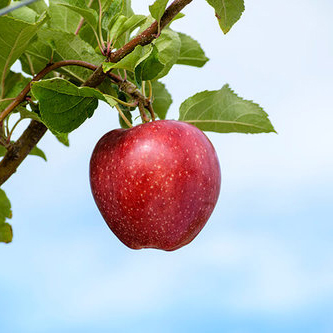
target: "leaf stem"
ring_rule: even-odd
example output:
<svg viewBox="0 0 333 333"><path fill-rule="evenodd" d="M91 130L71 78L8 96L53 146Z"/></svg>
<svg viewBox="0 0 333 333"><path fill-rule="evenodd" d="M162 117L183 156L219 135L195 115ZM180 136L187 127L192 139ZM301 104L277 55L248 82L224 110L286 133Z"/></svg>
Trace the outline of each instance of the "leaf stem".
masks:
<svg viewBox="0 0 333 333"><path fill-rule="evenodd" d="M145 96L145 81L142 81L142 85L141 90L143 95Z"/></svg>
<svg viewBox="0 0 333 333"><path fill-rule="evenodd" d="M16 99L14 98L2 98L4 99L0 99L0 102L8 101Z"/></svg>
<svg viewBox="0 0 333 333"><path fill-rule="evenodd" d="M138 102L129 103L121 100L113 96L109 96L113 99L118 102L118 103L128 107L136 107L138 104Z"/></svg>
<svg viewBox="0 0 333 333"><path fill-rule="evenodd" d="M138 35L122 47L116 51L111 54L108 60L111 62L115 63L119 61L134 50L135 47L139 45L144 46L151 43L158 35L158 21L154 21L145 31ZM179 12L187 5L194 0L174 0L170 5L165 11L160 21L160 30L166 27Z"/></svg>
<svg viewBox="0 0 333 333"><path fill-rule="evenodd" d="M3 79L1 83L1 93L0 98L3 99L5 95L5 79L3 76Z"/></svg>
<svg viewBox="0 0 333 333"><path fill-rule="evenodd" d="M29 56L26 52L25 55L27 59L31 74L34 76L35 75L35 71L31 60L30 55ZM52 55L53 57L53 54Z"/></svg>
<svg viewBox="0 0 333 333"><path fill-rule="evenodd" d="M105 55L104 47L102 45L100 41L100 39L95 29L91 26L92 29L98 44L98 46L100 50L102 55Z"/></svg>
<svg viewBox="0 0 333 333"><path fill-rule="evenodd" d="M135 47L139 45L144 46L151 43L157 37L158 29L158 23L156 20L154 23L140 34L135 37L122 47L111 53L107 60L113 63L118 62L135 49ZM165 11L160 21L160 28L161 30L166 27L181 10L187 5L194 0L174 0L170 5ZM92 83L97 86L103 82L107 74L103 72L102 65L100 65L92 77L85 82L84 85L88 86Z"/></svg>
<svg viewBox="0 0 333 333"><path fill-rule="evenodd" d="M148 82L149 90L148 100L151 101L153 92L152 85L151 81L150 80L146 81Z"/></svg>
<svg viewBox="0 0 333 333"><path fill-rule="evenodd" d="M99 20L98 24L99 32L99 36L102 48L104 49L102 50L105 50L104 37L103 39L102 28L102 7L101 0L98 0L99 6Z"/></svg>
<svg viewBox="0 0 333 333"><path fill-rule="evenodd" d="M78 35L79 32L82 27L85 20L83 17L80 19L80 21L77 28L75 32L75 35ZM93 1L94 0L90 0L87 6L89 9L91 5L92 5Z"/></svg>
<svg viewBox="0 0 333 333"><path fill-rule="evenodd" d="M22 162L33 148L43 136L47 130L46 126L38 121L32 120L27 128L16 142L10 146L6 154L0 162L0 187L14 173ZM87 63L74 60L66 60L48 66L36 75L33 80L37 81L54 69L67 65L77 65L89 68L95 72L83 83L83 86L96 87L103 82L108 75L112 80L116 81L120 88L129 88L125 92L135 97L141 95L140 91L129 81L124 82L114 74L110 73L104 73L101 65L98 67ZM119 61L134 50L137 45L146 45L150 43L155 39L158 32L158 22L156 21L139 35L134 38L122 47L114 52L112 52L108 58L111 62L115 63ZM160 28L161 30L170 23L173 18L187 5L194 0L174 0L166 10L163 15L160 21ZM4 118L17 106L23 101L30 90L31 82L21 92L5 110L0 115L0 129ZM140 114L144 109L144 103L142 100L139 104Z"/></svg>
<svg viewBox="0 0 333 333"><path fill-rule="evenodd" d="M24 118L19 118L13 126L7 137L7 141L9 144L12 135L14 131L17 126Z"/></svg>
<svg viewBox="0 0 333 333"><path fill-rule="evenodd" d="M129 120L127 118L124 114L121 109L117 104L116 106L115 106L119 113L121 117L128 126L128 127L132 128L130 127L133 127Z"/></svg>

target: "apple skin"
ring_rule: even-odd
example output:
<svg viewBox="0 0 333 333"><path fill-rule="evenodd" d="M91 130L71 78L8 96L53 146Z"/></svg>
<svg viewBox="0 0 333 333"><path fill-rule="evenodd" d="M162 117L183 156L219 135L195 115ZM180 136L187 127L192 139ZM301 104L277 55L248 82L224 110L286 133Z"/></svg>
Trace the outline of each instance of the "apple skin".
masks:
<svg viewBox="0 0 333 333"><path fill-rule="evenodd" d="M104 219L112 231L124 244L133 249L152 248L173 251L191 242L202 229L213 211L219 195L221 182L221 174L218 160L214 147L204 133L194 126L187 123L170 120L160 120L139 125L129 129L118 129L110 131L101 138L94 149L90 163L90 180L93 197Z"/></svg>

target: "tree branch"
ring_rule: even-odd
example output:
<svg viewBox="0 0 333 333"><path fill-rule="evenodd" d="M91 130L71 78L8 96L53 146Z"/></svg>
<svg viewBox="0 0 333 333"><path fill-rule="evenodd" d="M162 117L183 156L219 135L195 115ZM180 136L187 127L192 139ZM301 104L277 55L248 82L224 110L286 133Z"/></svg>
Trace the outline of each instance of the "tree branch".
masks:
<svg viewBox="0 0 333 333"><path fill-rule="evenodd" d="M37 81L38 81L52 71L65 66L79 66L94 70L98 67L89 63L78 60L65 60L61 61L51 64L47 65L46 67L33 78L13 101L13 102L8 105L7 108L2 111L0 115L0 122L4 120L8 114L12 112L18 105L24 101L31 88L31 83Z"/></svg>
<svg viewBox="0 0 333 333"><path fill-rule="evenodd" d="M22 162L46 132L48 128L43 124L37 121L32 120L27 128L23 133L19 139L12 145L11 145L6 154L0 163L0 186L15 172L17 168Z"/></svg>
<svg viewBox="0 0 333 333"><path fill-rule="evenodd" d="M108 60L113 63L119 62L123 58L134 50L136 46L140 45L143 46L148 44L158 37L158 23L156 20L153 24L144 31L115 52L112 52ZM193 0L174 0L170 5L165 11L160 21L160 31L167 26L181 10ZM89 86L90 82L98 85L102 83L106 76L106 75L103 71L102 66L100 66L91 77L83 85Z"/></svg>
<svg viewBox="0 0 333 333"><path fill-rule="evenodd" d="M136 46L140 45L143 46L149 44L158 37L158 23L156 20L152 25L125 45L116 51L111 54L108 60L113 63L119 62L123 58L134 50ZM165 11L160 21L160 30L166 27L183 8L193 0L174 0L171 4Z"/></svg>
<svg viewBox="0 0 333 333"><path fill-rule="evenodd" d="M38 143L47 130L45 125L36 121L32 120L30 124L20 137L9 149L6 154L0 162L0 187L16 171L18 167L27 156L35 145ZM94 70L94 72L82 86L96 87L103 82L106 76L109 76L113 81L117 83L122 90L138 99L140 107L143 105L151 112L151 104L131 82L122 79L111 73L104 73L101 66L97 67L94 65L77 60L65 60L49 65L36 75L32 81L38 81L51 71L64 66L75 65L82 66ZM152 42L158 35L158 23L156 20L152 25L143 32L121 48L111 54L108 60L114 63L119 61L134 50L136 46L140 45L144 46ZM160 21L160 29L165 28L181 10L193 0L174 0L166 10ZM24 101L31 87L31 83L29 83L14 100L0 115L0 123L4 120L7 115L15 109L18 105Z"/></svg>
<svg viewBox="0 0 333 333"><path fill-rule="evenodd" d="M7 180L8 180L13 173L15 173L18 167L46 132L47 128L44 124L33 120L21 136L15 143L10 145L6 154L0 162L0 186ZM75 65L87 68L92 70L96 70L97 66L86 62L74 60L66 60L51 64L46 67L40 72L34 78L21 92L7 108L1 113L1 117L4 113L6 117L14 108L24 101L31 88L31 82L37 81L41 79L50 72L61 67L66 66ZM141 94L140 90L132 83L123 79L115 74L111 73L106 74L109 76L113 83L117 84L121 90L129 95L134 99L138 101L142 107L151 108L151 103L147 98ZM93 82L88 86L93 87Z"/></svg>

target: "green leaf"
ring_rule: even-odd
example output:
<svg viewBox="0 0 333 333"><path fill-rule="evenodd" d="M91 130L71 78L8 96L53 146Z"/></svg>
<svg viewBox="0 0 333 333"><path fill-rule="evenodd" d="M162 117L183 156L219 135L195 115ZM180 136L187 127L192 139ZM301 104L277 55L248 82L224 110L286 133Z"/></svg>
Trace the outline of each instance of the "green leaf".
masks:
<svg viewBox="0 0 333 333"><path fill-rule="evenodd" d="M156 0L153 5L151 5L149 6L149 10L153 18L155 18L159 22L166 8L168 1L169 0Z"/></svg>
<svg viewBox="0 0 333 333"><path fill-rule="evenodd" d="M22 66L22 70L26 73L33 76L35 74L39 72L49 63L52 58L53 51L50 45L44 43L39 39L37 39L27 48L24 54L20 57L20 61ZM52 73L48 75L54 75ZM58 60L53 59L56 61Z"/></svg>
<svg viewBox="0 0 333 333"><path fill-rule="evenodd" d="M32 24L18 20L8 16L2 16L0 19L0 38L1 46L0 69L0 82L3 82L9 71L14 62L18 59L25 50L29 44L30 40L34 37L37 31L43 22L43 19L38 21L37 23Z"/></svg>
<svg viewBox="0 0 333 333"><path fill-rule="evenodd" d="M143 24L146 19L147 18L143 15L134 15L130 17L129 18L121 14L110 28L110 38L113 42L126 32L131 32L135 29L142 24Z"/></svg>
<svg viewBox="0 0 333 333"><path fill-rule="evenodd" d="M35 2L28 5L26 6L30 8L40 15L45 11L49 8L48 7L45 2L44 0L39 0Z"/></svg>
<svg viewBox="0 0 333 333"><path fill-rule="evenodd" d="M180 13L177 14L166 27L166 28L170 28L171 24L175 21L184 17L185 17L185 14L184 14L180 12Z"/></svg>
<svg viewBox="0 0 333 333"><path fill-rule="evenodd" d="M0 242L9 243L12 241L13 235L12 228L10 224L6 223L2 223L1 225L0 223Z"/></svg>
<svg viewBox="0 0 333 333"><path fill-rule="evenodd" d="M103 62L104 58L103 56L96 53L92 46L85 42L77 35L45 28L44 28L39 31L36 46L33 45L27 49L27 54L36 59L38 59L38 63L46 66L51 59L47 57L52 50L49 45L54 45L55 49L53 57L53 61L68 60L73 59L85 61L97 65ZM67 66L58 71L65 74L80 83L84 82L92 73L90 70L77 66ZM49 40L49 44L40 49L40 43L45 42Z"/></svg>
<svg viewBox="0 0 333 333"><path fill-rule="evenodd" d="M144 55L144 47L140 45L138 45L133 51L118 62L117 63L105 62L103 64L103 70L105 73L110 70L115 68L126 69L126 70L134 72L135 67L138 62Z"/></svg>
<svg viewBox="0 0 333 333"><path fill-rule="evenodd" d="M228 33L231 28L240 18L245 8L244 5L244 0L206 0L215 10L216 16L218 20L220 26L224 34Z"/></svg>
<svg viewBox="0 0 333 333"><path fill-rule="evenodd" d="M5 7L9 6L9 5L11 1L12 0L0 0L0 9L4 8Z"/></svg>
<svg viewBox="0 0 333 333"><path fill-rule="evenodd" d="M91 26L87 24L80 29L79 34L80 38L86 42L93 47L93 48L98 50L99 52L98 43L96 37Z"/></svg>
<svg viewBox="0 0 333 333"><path fill-rule="evenodd" d="M121 14L123 6L123 0L113 0L108 6L107 8L104 8L104 13L102 19L102 25L103 29L108 30L110 26L111 27L119 16ZM95 5L95 10L99 10L97 1ZM93 8L94 6L94 1L93 3Z"/></svg>
<svg viewBox="0 0 333 333"><path fill-rule="evenodd" d="M46 161L47 161L45 153L40 149L36 146L30 151L29 155L31 155L38 156L42 158ZM5 155L7 152L6 148L4 146L0 146L0 157ZM14 143L13 141L12 143Z"/></svg>
<svg viewBox="0 0 333 333"><path fill-rule="evenodd" d="M0 157L5 155L7 151L5 147L1 145L0 146Z"/></svg>
<svg viewBox="0 0 333 333"><path fill-rule="evenodd" d="M34 23L37 21L38 15L35 11L28 7L25 6L14 10L10 13L7 15L16 19L30 23Z"/></svg>
<svg viewBox="0 0 333 333"><path fill-rule="evenodd" d="M137 34L138 35L140 34L145 30L152 25L155 21L151 15L149 15L146 17L146 21L141 25L139 30Z"/></svg>
<svg viewBox="0 0 333 333"><path fill-rule="evenodd" d="M203 91L189 98L182 103L180 107L180 115L179 120L191 123L204 131L212 131L222 133L238 132L241 133L267 133L275 131L267 115L261 107L251 101L245 100L238 96L230 89L229 85L225 85L221 90L213 91Z"/></svg>
<svg viewBox="0 0 333 333"><path fill-rule="evenodd" d="M55 136L58 140L58 141L68 147L69 147L69 142L68 133L60 133L53 131L51 131Z"/></svg>
<svg viewBox="0 0 333 333"><path fill-rule="evenodd" d="M10 71L6 77L3 97L6 98L13 98L17 96L22 90L30 81L30 79L26 78L21 74ZM12 101L13 100L9 100L1 101L0 99L0 112L6 108ZM0 97L2 94L2 90L0 86Z"/></svg>
<svg viewBox="0 0 333 333"><path fill-rule="evenodd" d="M158 74L157 78L160 78L168 74L173 65L176 63L180 53L181 45L181 41L178 34L170 29L167 29L162 31L161 35L160 35L155 44L158 50L158 55L161 62L165 66L163 70Z"/></svg>
<svg viewBox="0 0 333 333"><path fill-rule="evenodd" d="M131 0L121 0L123 1L123 5L122 14L126 16L127 17L131 17L134 13L131 7Z"/></svg>
<svg viewBox="0 0 333 333"><path fill-rule="evenodd" d="M79 88L65 80L59 79L51 79L34 83L32 86L32 91L34 95L40 102L40 111L42 120L49 128L58 132L63 132L67 133L72 131L81 125L86 119L91 117L98 104L97 99L91 96L87 97L87 87Z"/></svg>
<svg viewBox="0 0 333 333"><path fill-rule="evenodd" d="M7 223L6 224L6 219L12 217L11 205L9 200L5 193L1 188L0 191L0 242L8 243L12 241L12 239L13 235L11 226Z"/></svg>
<svg viewBox="0 0 333 333"><path fill-rule="evenodd" d="M181 13L179 13L173 18L171 22L173 22L186 16L184 15L186 14L184 14L180 12Z"/></svg>
<svg viewBox="0 0 333 333"><path fill-rule="evenodd" d="M10 71L7 76L6 79L5 83L4 96L7 98L16 97L21 91L30 81L32 79L25 77L20 73L16 73L12 71ZM2 93L1 89L0 87L0 92Z"/></svg>
<svg viewBox="0 0 333 333"><path fill-rule="evenodd" d="M86 5L85 1L79 0L58 0L54 1L54 3L59 5L64 6L77 13L81 15L93 28L97 27L98 18L97 13Z"/></svg>
<svg viewBox="0 0 333 333"><path fill-rule="evenodd" d="M101 0L102 10L103 13L107 11L111 6L114 6L114 3L120 3L120 7L122 5L122 1L124 0ZM90 8L94 9L98 14L99 11L99 1L92 1Z"/></svg>
<svg viewBox="0 0 333 333"><path fill-rule="evenodd" d="M102 100L112 106L117 104L111 96L104 95L99 91L95 89L87 87L78 87L66 80L57 78L32 83L32 94L39 100L41 117L43 122L52 130L61 133L68 133L79 127L86 119L91 117L98 105L98 99Z"/></svg>
<svg viewBox="0 0 333 333"><path fill-rule="evenodd" d="M31 150L32 151L28 154L31 155L33 155L38 156L42 158L46 161L47 161L46 155L45 154L41 149L36 146Z"/></svg>
<svg viewBox="0 0 333 333"><path fill-rule="evenodd" d="M167 112L169 108L172 103L172 98L170 94L166 89L164 84L158 81L153 81L152 83L153 97L153 107L154 111L160 119L165 119L166 117ZM150 93L149 92L149 88L147 86L146 88L146 94Z"/></svg>
<svg viewBox="0 0 333 333"><path fill-rule="evenodd" d="M111 106L112 107L113 107L118 104L116 100L115 100L113 96L109 95L103 94L98 91L96 91L100 93L100 96L99 94L98 96L96 92L96 96L96 97L101 100L105 102Z"/></svg>
<svg viewBox="0 0 333 333"><path fill-rule="evenodd" d="M64 32L73 33L75 32L80 21L81 17L78 13L73 11L66 7L57 5L54 1L50 1L50 6L49 4L48 12L50 17L49 26L52 29Z"/></svg>
<svg viewBox="0 0 333 333"><path fill-rule="evenodd" d="M177 64L187 65L192 66L200 67L204 66L207 61L209 60L206 56L199 43L191 37L187 35L182 33L178 33L179 36L181 41L181 47L179 56L177 60Z"/></svg>
<svg viewBox="0 0 333 333"><path fill-rule="evenodd" d="M5 193L1 188L0 190L0 223L4 223L6 218L11 218L12 216L11 205L9 200Z"/></svg>
<svg viewBox="0 0 333 333"><path fill-rule="evenodd" d="M119 89L117 85L113 84L109 78L105 78L103 82L98 86L98 90L102 92L103 94L110 95L116 97L118 97L118 89Z"/></svg>
<svg viewBox="0 0 333 333"><path fill-rule="evenodd" d="M38 114L35 112L30 111L23 107L22 106L19 110L21 119L32 119L41 122L41 120Z"/></svg>
<svg viewBox="0 0 333 333"><path fill-rule="evenodd" d="M151 50L143 57L139 60L137 66L136 64L135 73L135 77L138 84L140 87L143 80L153 80L161 71L164 67L164 66L159 60L157 47L153 45L151 45Z"/></svg>
<svg viewBox="0 0 333 333"><path fill-rule="evenodd" d="M112 21L112 26L110 26L108 27L110 34L110 39L114 41L117 37L119 33L117 32L120 31L122 27L127 20L127 17L123 15L119 15L113 23Z"/></svg>

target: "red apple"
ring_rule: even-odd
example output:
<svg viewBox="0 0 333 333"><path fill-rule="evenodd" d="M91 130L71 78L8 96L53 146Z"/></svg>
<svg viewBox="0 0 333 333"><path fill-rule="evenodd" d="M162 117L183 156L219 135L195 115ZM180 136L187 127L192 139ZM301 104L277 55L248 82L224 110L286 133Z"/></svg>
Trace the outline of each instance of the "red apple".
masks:
<svg viewBox="0 0 333 333"><path fill-rule="evenodd" d="M206 136L198 128L183 122L167 120L160 120L136 126L130 129L117 129L109 132L100 139L93 152L90 163L90 179L92 192L96 203L103 217L110 228L114 233L124 244L133 249L154 248L170 251L175 250L191 242L205 225L213 210L219 196L221 177L218 159L213 146Z"/></svg>

